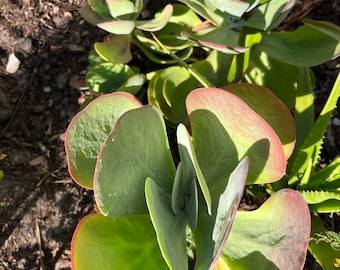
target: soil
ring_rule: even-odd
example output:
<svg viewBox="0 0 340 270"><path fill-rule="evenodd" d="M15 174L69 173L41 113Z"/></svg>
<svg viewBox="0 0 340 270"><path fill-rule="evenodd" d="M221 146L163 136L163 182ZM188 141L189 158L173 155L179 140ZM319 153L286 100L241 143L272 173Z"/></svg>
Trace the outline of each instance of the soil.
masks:
<svg viewBox="0 0 340 270"><path fill-rule="evenodd" d="M73 232L80 218L93 211L93 196L91 192L80 187L72 181L68 173L64 149L64 141L65 131L70 121L79 109L78 99L82 96L81 91L73 87L81 85L87 68L87 56L95 41L103 40L103 32L85 22L80 16L80 8L86 4L86 0L1 0L0 9L0 158L0 168L4 173L4 179L0 181L0 269L70 269L70 244ZM317 79L315 91L317 112L322 107L339 71L339 60L334 60L315 68ZM338 156L340 151L340 112L334 111L335 118L329 127L322 160L326 163ZM330 20L339 25L339 7L335 1L326 1L312 11L312 16L318 19ZM21 62L19 70L12 74L5 70L10 53L14 53ZM305 269L315 269L315 264L309 259ZM338 222L334 216L329 222Z"/></svg>

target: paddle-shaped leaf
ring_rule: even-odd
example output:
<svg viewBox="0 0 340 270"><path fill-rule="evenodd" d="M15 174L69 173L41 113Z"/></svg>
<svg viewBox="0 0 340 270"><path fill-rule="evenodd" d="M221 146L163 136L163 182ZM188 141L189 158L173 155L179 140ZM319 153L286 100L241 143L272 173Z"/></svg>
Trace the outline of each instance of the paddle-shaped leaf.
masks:
<svg viewBox="0 0 340 270"><path fill-rule="evenodd" d="M145 269L164 270L168 269L159 249L156 236L149 216L145 215L117 218L109 218L105 217L100 214L92 214L83 218L77 226L73 236L71 252L72 252L72 270L79 270L108 269L119 269L126 270L141 269L142 265Z"/></svg>
<svg viewBox="0 0 340 270"><path fill-rule="evenodd" d="M73 179L79 184L88 188L93 188L93 179L96 161L101 147L107 136L117 120L122 114L129 110L143 106L133 95L121 92L117 93L104 95L96 99L92 102L82 111L75 116L71 122L66 132L65 145L68 163L69 171Z"/></svg>
<svg viewBox="0 0 340 270"><path fill-rule="evenodd" d="M145 183L145 190L146 200L152 222L156 232L159 245L163 256L168 265L171 270L184 269L188 269L188 261L186 253L186 221L184 212L180 211L176 214L172 211L170 195L162 189L150 178L148 178Z"/></svg>
<svg viewBox="0 0 340 270"><path fill-rule="evenodd" d="M197 157L198 162L211 192L228 178L229 174L243 157L248 156L251 164L249 169L248 184L255 183L267 183L279 180L285 174L286 158L280 140L275 132L266 121L255 112L243 101L235 95L222 89L212 88L201 88L192 91L188 96L186 102L188 112L192 129L193 144Z"/></svg>
<svg viewBox="0 0 340 270"><path fill-rule="evenodd" d="M304 25L294 32L272 32L264 33L262 40L259 46L259 49L264 51L270 56L279 60L280 61L294 65L301 66L312 66L319 65L340 54L340 42L335 38L308 25ZM336 26L333 27L337 29L336 31L340 33L340 28Z"/></svg>
<svg viewBox="0 0 340 270"><path fill-rule="evenodd" d="M105 93L109 93L117 91L128 79L134 75L134 73L130 67L126 65L108 62L104 62L93 67L89 69L88 73L86 75L86 83L92 91L96 92Z"/></svg>
<svg viewBox="0 0 340 270"><path fill-rule="evenodd" d="M287 161L293 151L295 143L295 125L293 117L288 109L271 91L264 87L252 84L239 83L226 86L224 89L236 95L240 98L247 103L247 105L259 114L273 129L276 133L280 139L283 146Z"/></svg>
<svg viewBox="0 0 340 270"><path fill-rule="evenodd" d="M234 220L233 226L223 251L223 260L230 267L226 269L292 269L297 270L303 268L310 234L311 222L310 213L307 204L299 193L290 189L282 189L273 195L258 209L254 211L238 211Z"/></svg>
<svg viewBox="0 0 340 270"><path fill-rule="evenodd" d="M242 160L230 175L229 180L225 179L228 184L220 196L214 197L214 207L212 215L210 217L204 210L200 210L197 230L193 232L196 245L197 256L195 269L212 269L217 262L227 239L237 210L242 197L247 177L249 166L249 160L247 157ZM200 206L205 206L201 201Z"/></svg>
<svg viewBox="0 0 340 270"><path fill-rule="evenodd" d="M212 235L212 239L214 242L214 260L209 269L212 269L218 260L222 252L225 243L229 235L235 215L243 195L245 185L249 168L249 159L246 157L240 162L236 168L231 174L228 183L227 187L224 192L220 196L217 209L216 218L214 226Z"/></svg>
<svg viewBox="0 0 340 270"><path fill-rule="evenodd" d="M177 138L179 147L179 151L181 159L184 162L190 162L190 164L193 168L198 180L203 196L207 206L208 212L208 214L211 214L211 199L209 190L206 181L198 163L197 159L191 140L190 136L186 128L183 124L180 124L177 129Z"/></svg>
<svg viewBox="0 0 340 270"><path fill-rule="evenodd" d="M175 174L175 168L170 151L164 121L160 113L155 107L147 106L141 108L129 111L121 116L104 143L99 155L95 171L94 192L97 204L100 210L104 215L115 217L138 214L147 213L144 191L145 181L148 177L155 179L156 183L163 189L170 194L172 189L173 181Z"/></svg>
<svg viewBox="0 0 340 270"><path fill-rule="evenodd" d="M172 5L166 5L165 7L160 14L153 19L151 20L141 21L137 21L136 24L136 28L146 31L150 31L154 32L159 30L163 28L168 22L171 17L173 10L173 9Z"/></svg>
<svg viewBox="0 0 340 270"><path fill-rule="evenodd" d="M130 46L131 36L129 35L111 35L103 42L96 42L94 45L96 51L101 57L107 61L113 62L119 64L124 64L130 61L132 57L130 50Z"/></svg>
<svg viewBox="0 0 340 270"><path fill-rule="evenodd" d="M215 8L228 13L235 16L240 17L246 12L250 5L248 2L249 1L243 1L239 0L235 1L236 0L210 0L212 4L213 4Z"/></svg>

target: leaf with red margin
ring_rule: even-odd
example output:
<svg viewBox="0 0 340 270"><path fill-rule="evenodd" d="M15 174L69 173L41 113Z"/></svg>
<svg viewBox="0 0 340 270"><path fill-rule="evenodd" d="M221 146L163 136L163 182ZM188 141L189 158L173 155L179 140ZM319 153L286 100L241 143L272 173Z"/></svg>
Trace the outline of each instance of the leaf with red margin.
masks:
<svg viewBox="0 0 340 270"><path fill-rule="evenodd" d="M242 158L248 156L250 160L250 166L247 184L276 182L285 174L286 163L286 159L280 139L275 132L266 121L237 96L224 90L215 88L199 88L191 92L187 97L186 104L192 130L193 143L199 164L212 194L217 189L223 185L228 176Z"/></svg>
<svg viewBox="0 0 340 270"><path fill-rule="evenodd" d="M119 218L109 218L105 217L100 214L92 214L83 218L78 224L73 236L71 249L72 269L77 270L112 269L130 270L135 269L139 269L142 265L145 269L156 270L168 269L159 249L156 236L149 215L142 215Z"/></svg>
<svg viewBox="0 0 340 270"><path fill-rule="evenodd" d="M94 176L94 195L100 212L106 216L117 217L139 214L145 214L148 212L145 201L145 196L144 192L145 182L148 177L152 178L166 193L171 194L176 169L173 161L167 136L165 122L160 112L156 107L150 106L143 106L143 107L128 111L119 118L114 127L106 139L99 153Z"/></svg>
<svg viewBox="0 0 340 270"><path fill-rule="evenodd" d="M310 235L311 221L310 213L307 205L303 198L297 191L290 189L282 189L273 195L258 209L254 211L238 211L234 220L233 226L225 246L221 257L226 264L231 269L295 269L293 270L303 269Z"/></svg>
<svg viewBox="0 0 340 270"><path fill-rule="evenodd" d="M93 179L96 161L100 150L105 140L118 118L127 111L136 108L143 106L134 96L128 93L121 92L117 92L112 94L103 95L93 101L83 110L76 115L70 123L66 132L65 145L69 171L72 178L81 186L92 189L93 187Z"/></svg>
<svg viewBox="0 0 340 270"><path fill-rule="evenodd" d="M295 143L295 123L293 118L289 110L273 93L273 92L262 86L257 85L253 84L243 83L233 84L224 87L224 89L236 95L244 101L250 107L264 119L274 130L280 139L284 149L285 153L286 159L288 159L292 153L294 149Z"/></svg>

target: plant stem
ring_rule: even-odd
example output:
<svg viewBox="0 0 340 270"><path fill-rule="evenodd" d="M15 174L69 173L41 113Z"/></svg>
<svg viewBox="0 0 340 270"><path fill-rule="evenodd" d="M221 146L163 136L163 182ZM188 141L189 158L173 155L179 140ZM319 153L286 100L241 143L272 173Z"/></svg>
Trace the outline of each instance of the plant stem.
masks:
<svg viewBox="0 0 340 270"><path fill-rule="evenodd" d="M204 87L209 88L209 87L213 87L214 85L208 81L205 77L194 69L189 66L186 62L181 59L174 53L167 49L158 39L154 34L155 33L151 33L154 39L161 48L174 59L182 66L188 70L192 76L194 76L199 83Z"/></svg>

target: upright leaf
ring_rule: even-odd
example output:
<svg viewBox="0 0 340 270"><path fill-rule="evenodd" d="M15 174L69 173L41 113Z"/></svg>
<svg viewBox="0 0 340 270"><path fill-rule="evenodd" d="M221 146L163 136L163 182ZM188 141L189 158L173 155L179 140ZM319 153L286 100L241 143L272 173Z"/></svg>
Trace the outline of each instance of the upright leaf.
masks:
<svg viewBox="0 0 340 270"><path fill-rule="evenodd" d="M243 157L248 156L250 160L251 164L247 183L265 183L277 181L284 175L286 160L280 139L268 123L255 112L243 101L235 95L224 90L215 88L201 88L193 91L188 95L186 103L192 129L193 143L199 164L201 168L211 192L227 179L230 173L236 166Z"/></svg>
<svg viewBox="0 0 340 270"><path fill-rule="evenodd" d="M208 215L205 210L200 210L197 230L194 233L194 240L195 238L197 256L195 268L200 270L207 269L212 269L217 262L230 232L231 227L237 210L242 197L247 177L249 166L249 160L246 156L237 166L228 179L225 179L227 186L219 196L214 197L214 207L212 211L212 215ZM200 206L202 206L202 201Z"/></svg>
<svg viewBox="0 0 340 270"><path fill-rule="evenodd" d="M180 211L176 214L171 210L171 199L169 194L162 189L150 178L148 178L145 183L145 190L146 200L151 219L157 235L157 239L163 256L168 265L171 270L184 269L188 269L188 261L186 253L186 221L184 212Z"/></svg>
<svg viewBox="0 0 340 270"><path fill-rule="evenodd" d="M104 95L96 99L92 102L82 111L77 114L70 123L66 133L65 146L69 170L72 177L77 183L88 188L93 188L93 181L95 166L100 149L110 131L119 117L128 110L134 109L143 106L135 97L130 94L120 92L122 93L116 93Z"/></svg>
<svg viewBox="0 0 340 270"><path fill-rule="evenodd" d="M164 121L160 113L155 107L146 106L141 108L129 111L120 117L115 126L107 138L100 152L96 166L94 188L94 192L97 204L101 212L106 216L118 217L122 216L147 213L144 192L145 180L149 177L155 180L160 187L170 194L172 189L173 181L175 174L175 168L170 151Z"/></svg>

